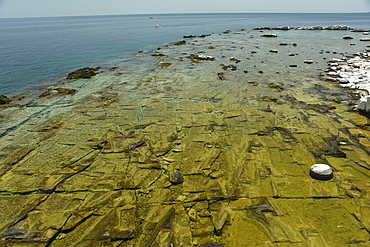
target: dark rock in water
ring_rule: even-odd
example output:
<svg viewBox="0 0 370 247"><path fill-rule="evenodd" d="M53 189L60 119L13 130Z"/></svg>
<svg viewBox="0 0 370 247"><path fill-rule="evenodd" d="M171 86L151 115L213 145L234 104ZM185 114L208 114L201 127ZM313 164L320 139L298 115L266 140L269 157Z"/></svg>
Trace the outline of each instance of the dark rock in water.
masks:
<svg viewBox="0 0 370 247"><path fill-rule="evenodd" d="M211 34L205 34L201 35L196 36L200 38L204 38L210 36L211 36Z"/></svg>
<svg viewBox="0 0 370 247"><path fill-rule="evenodd" d="M263 96L259 99L263 101L277 103L278 101L278 99L276 98L272 98L268 96Z"/></svg>
<svg viewBox="0 0 370 247"><path fill-rule="evenodd" d="M67 79L71 80L72 79L81 79L81 78L85 79L89 79L93 76L99 73L95 72L97 71L101 68L100 67L92 68L86 67L72 72L68 74Z"/></svg>
<svg viewBox="0 0 370 247"><path fill-rule="evenodd" d="M208 201L209 204L216 203L214 202L221 201L227 199L226 197L222 196L217 196L210 198Z"/></svg>
<svg viewBox="0 0 370 247"><path fill-rule="evenodd" d="M184 40L180 41L177 42L173 44L175 45L185 45L186 43L186 41Z"/></svg>
<svg viewBox="0 0 370 247"><path fill-rule="evenodd" d="M230 61L232 62L236 62L237 63L241 62L241 60L237 59L234 57L230 57Z"/></svg>
<svg viewBox="0 0 370 247"><path fill-rule="evenodd" d="M370 119L370 112L368 111L363 110L359 110L359 113L364 116L365 116Z"/></svg>
<svg viewBox="0 0 370 247"><path fill-rule="evenodd" d="M221 72L216 75L218 76L220 80L226 80L226 77L225 77L223 72Z"/></svg>
<svg viewBox="0 0 370 247"><path fill-rule="evenodd" d="M172 183L179 184L183 182L184 180L182 175L180 171L179 170L175 170L170 176L170 180Z"/></svg>
<svg viewBox="0 0 370 247"><path fill-rule="evenodd" d="M189 58L194 62L207 61L205 60L213 61L215 58L211 56L209 56L202 54L190 54Z"/></svg>
<svg viewBox="0 0 370 247"><path fill-rule="evenodd" d="M269 87L278 91L283 91L284 89L283 85L282 85L275 83L269 83L268 85Z"/></svg>
<svg viewBox="0 0 370 247"><path fill-rule="evenodd" d="M274 208L267 202L265 203L263 203L258 205L254 205L253 208L255 214L262 215L263 212L275 212Z"/></svg>
<svg viewBox="0 0 370 247"><path fill-rule="evenodd" d="M169 67L172 63L160 62L159 65L161 68L165 68Z"/></svg>
<svg viewBox="0 0 370 247"><path fill-rule="evenodd" d="M107 139L103 139L99 141L95 146L97 149L102 149L108 144L108 140Z"/></svg>
<svg viewBox="0 0 370 247"><path fill-rule="evenodd" d="M355 29L351 30L351 32L369 32L370 30L368 29Z"/></svg>
<svg viewBox="0 0 370 247"><path fill-rule="evenodd" d="M102 239L109 239L112 241L125 240L133 238L134 230L130 230L125 230L121 231L115 230L105 230L103 234L102 235Z"/></svg>
<svg viewBox="0 0 370 247"><path fill-rule="evenodd" d="M145 141L140 141L138 142L129 144L129 150L132 150L139 147L143 146L145 143Z"/></svg>
<svg viewBox="0 0 370 247"><path fill-rule="evenodd" d="M221 244L217 243L208 243L206 244L198 245L198 247L225 247Z"/></svg>
<svg viewBox="0 0 370 247"><path fill-rule="evenodd" d="M108 70L112 71L115 71L117 68L118 67L113 67Z"/></svg>
<svg viewBox="0 0 370 247"><path fill-rule="evenodd" d="M337 107L328 105L312 104L308 104L308 108L319 112L322 113L327 113L331 110L336 108Z"/></svg>
<svg viewBox="0 0 370 247"><path fill-rule="evenodd" d="M77 91L76 89L72 89L58 88L50 88L46 90L48 91L43 92L41 95L38 96L41 97L55 96L57 95L61 96L66 95L74 95Z"/></svg>
<svg viewBox="0 0 370 247"><path fill-rule="evenodd" d="M234 65L228 65L220 64L220 67L221 65L223 70L228 70L229 68L232 72L233 71L237 70L237 67Z"/></svg>
<svg viewBox="0 0 370 247"><path fill-rule="evenodd" d="M151 56L162 57L167 56L161 53L154 53L152 54L151 55Z"/></svg>
<svg viewBox="0 0 370 247"><path fill-rule="evenodd" d="M265 35L261 35L261 37L274 38L278 37L278 35L276 34L263 34Z"/></svg>
<svg viewBox="0 0 370 247"><path fill-rule="evenodd" d="M11 239L23 239L27 238L30 233L31 232L25 229L9 228L2 234L2 238L6 240Z"/></svg>
<svg viewBox="0 0 370 247"><path fill-rule="evenodd" d="M248 83L254 86L257 86L258 84L258 82L252 81L248 82Z"/></svg>
<svg viewBox="0 0 370 247"><path fill-rule="evenodd" d="M189 35L187 36L183 36L183 38L196 38L198 36L194 35Z"/></svg>
<svg viewBox="0 0 370 247"><path fill-rule="evenodd" d="M10 103L12 100L6 96L4 95L0 95L0 105L2 105Z"/></svg>
<svg viewBox="0 0 370 247"><path fill-rule="evenodd" d="M353 37L348 35L346 36L345 36L342 38L348 40L349 39L353 39Z"/></svg>
<svg viewBox="0 0 370 247"><path fill-rule="evenodd" d="M200 38L204 38L211 35L212 34L205 34L201 35L193 35L183 36L183 38L198 38L196 37Z"/></svg>

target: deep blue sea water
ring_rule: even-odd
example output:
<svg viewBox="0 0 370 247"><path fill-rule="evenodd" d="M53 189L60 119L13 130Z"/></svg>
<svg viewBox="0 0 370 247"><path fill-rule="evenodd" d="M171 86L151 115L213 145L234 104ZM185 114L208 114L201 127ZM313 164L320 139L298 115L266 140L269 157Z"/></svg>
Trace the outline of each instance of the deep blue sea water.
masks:
<svg viewBox="0 0 370 247"><path fill-rule="evenodd" d="M44 83L49 83L63 77L69 72L86 66L97 66L101 63L120 57L129 60L136 51L153 49L164 44L181 40L184 35L195 35L213 33L218 33L228 30L251 29L256 27L289 25L294 27L307 26L341 24L349 25L353 28L363 28L370 29L370 13L340 14L255 14L183 14L100 16L68 17L0 19L0 94L11 94L28 87L35 86ZM159 24L159 28L154 27Z"/></svg>

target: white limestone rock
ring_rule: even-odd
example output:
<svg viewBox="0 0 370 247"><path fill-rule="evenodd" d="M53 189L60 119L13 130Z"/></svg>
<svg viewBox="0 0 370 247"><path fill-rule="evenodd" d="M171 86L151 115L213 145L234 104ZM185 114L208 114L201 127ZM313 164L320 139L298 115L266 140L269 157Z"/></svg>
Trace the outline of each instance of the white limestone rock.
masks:
<svg viewBox="0 0 370 247"><path fill-rule="evenodd" d="M332 177L333 179L333 172L332 168L328 165L324 164L314 164L310 169L310 176L313 178L320 180L330 180Z"/></svg>
<svg viewBox="0 0 370 247"><path fill-rule="evenodd" d="M357 108L360 110L367 111L365 112L370 112L370 96L364 96L359 99Z"/></svg>

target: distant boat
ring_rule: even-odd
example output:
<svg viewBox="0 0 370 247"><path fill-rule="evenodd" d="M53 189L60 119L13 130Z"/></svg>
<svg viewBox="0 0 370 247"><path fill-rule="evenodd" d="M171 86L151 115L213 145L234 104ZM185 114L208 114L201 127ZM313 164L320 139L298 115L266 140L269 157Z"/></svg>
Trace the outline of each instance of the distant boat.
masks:
<svg viewBox="0 0 370 247"><path fill-rule="evenodd" d="M149 17L149 19L154 19L154 17Z"/></svg>

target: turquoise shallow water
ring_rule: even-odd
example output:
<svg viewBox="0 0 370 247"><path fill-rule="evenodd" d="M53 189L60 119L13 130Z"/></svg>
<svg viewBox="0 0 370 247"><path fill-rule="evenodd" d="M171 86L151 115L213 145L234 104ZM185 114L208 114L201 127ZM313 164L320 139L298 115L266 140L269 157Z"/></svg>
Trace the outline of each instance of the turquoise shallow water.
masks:
<svg viewBox="0 0 370 247"><path fill-rule="evenodd" d="M358 14L189 14L155 15L96 16L74 17L40 18L12 19L1 19L0 26L0 65L0 94L10 94L28 87L53 83L64 77L67 73L82 67L100 65L104 63L115 63L119 60L130 60L133 54L140 50L153 49L165 43L181 40L183 35L213 33L219 33L225 30L251 29L255 27L288 25L293 26L307 26L341 24L349 25L354 28L370 28L370 22L367 12ZM161 27L156 29L155 24Z"/></svg>

